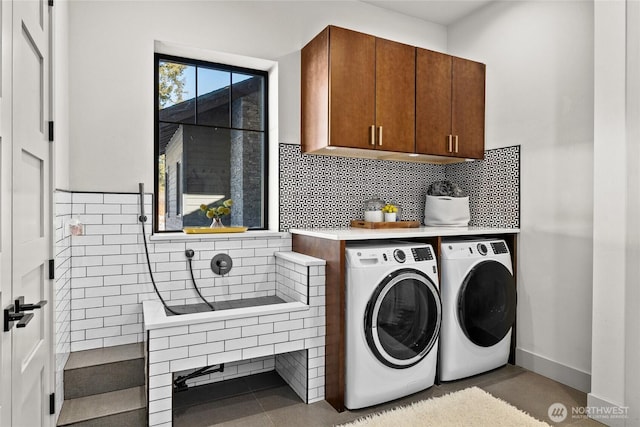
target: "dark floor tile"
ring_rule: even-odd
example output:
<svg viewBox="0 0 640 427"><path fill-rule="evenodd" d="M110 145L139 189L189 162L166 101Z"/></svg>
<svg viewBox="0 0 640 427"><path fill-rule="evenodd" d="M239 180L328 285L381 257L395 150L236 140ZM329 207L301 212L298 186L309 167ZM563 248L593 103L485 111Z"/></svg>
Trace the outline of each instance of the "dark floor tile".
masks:
<svg viewBox="0 0 640 427"><path fill-rule="evenodd" d="M187 408L174 409L174 416L173 423L174 427L194 427L199 426L203 427L229 423L235 423L240 422L244 419L250 419L257 422L259 420L267 421L267 424L251 424L254 425L268 425L268 419L265 414L262 407L257 400L253 398L251 394L244 395L218 400L204 404L191 406Z"/></svg>
<svg viewBox="0 0 640 427"><path fill-rule="evenodd" d="M297 405L305 405L304 401L286 384L279 387L265 390L261 390L253 392L253 397L259 402L265 411L268 411L291 407Z"/></svg>
<svg viewBox="0 0 640 427"><path fill-rule="evenodd" d="M218 424L214 424L214 426L219 427L276 427L269 418L266 413L262 412L262 413L246 416L240 416L239 418Z"/></svg>
<svg viewBox="0 0 640 427"><path fill-rule="evenodd" d="M547 412L550 405L557 402L565 404L570 413L572 406L586 406L586 394L516 366L508 365L490 372L457 381L435 385L423 391L377 406L339 413L325 401L306 405L288 385L256 391L231 399L220 400L179 416L179 421L173 425L194 427L215 425L228 427L261 426L296 427L302 425L313 427L332 426L347 423L374 413L378 413L401 406L405 406L421 400L437 397L469 387L476 386L545 422L554 425L548 418ZM602 425L590 419L569 418L559 425L592 427ZM266 378L256 380L266 382L270 379Z"/></svg>
<svg viewBox="0 0 640 427"><path fill-rule="evenodd" d="M263 390L268 389L279 387L286 386L286 383L278 373L274 369L274 371L251 375L244 378L250 390L255 391Z"/></svg>
<svg viewBox="0 0 640 427"><path fill-rule="evenodd" d="M104 364L144 358L144 351L142 342L141 343L131 344L80 351L71 353L65 367L66 370L71 370L79 368L84 368L90 366L99 366Z"/></svg>
<svg viewBox="0 0 640 427"><path fill-rule="evenodd" d="M250 393L251 391L244 379L238 378L221 382L192 387L187 390L174 393L174 401L173 405L176 410L180 410L191 406L203 404L222 399Z"/></svg>
<svg viewBox="0 0 640 427"><path fill-rule="evenodd" d="M173 406L178 410L191 406L198 405L213 401L251 393L252 391L267 390L274 388L286 386L286 382L275 371L255 374L204 385L190 387L186 390L174 393L174 399Z"/></svg>
<svg viewBox="0 0 640 427"><path fill-rule="evenodd" d="M488 372L458 380L446 382L442 382L438 387L444 395L467 388L475 386L488 385L501 382L501 381L521 375L527 371L520 367L513 365L506 365L502 367Z"/></svg>
<svg viewBox="0 0 640 427"><path fill-rule="evenodd" d="M549 407L555 403L560 403L566 406L569 413L572 407L582 407L586 405L586 394L580 391L529 371L524 371L522 374L493 383L483 382L478 386L494 396L502 399L540 420L553 424L548 415ZM572 420L570 416L560 424L569 424Z"/></svg>
<svg viewBox="0 0 640 427"><path fill-rule="evenodd" d="M326 427L349 422L356 419L358 416L347 411L339 414L327 401L321 401L309 405L301 403L287 407L270 409L265 412L269 418L273 425L280 427L298 427L303 425L306 427Z"/></svg>
<svg viewBox="0 0 640 427"><path fill-rule="evenodd" d="M353 414L359 418L370 414L388 411L401 406L407 406L419 401L441 396L443 393L441 389L437 386L432 386L422 391L382 404L371 407L350 411Z"/></svg>
<svg viewBox="0 0 640 427"><path fill-rule="evenodd" d="M565 426L567 422L571 424L567 424L573 426L596 427L601 427L605 425L601 423L591 419L585 417L581 417L575 416L577 417L572 417L572 419L565 422Z"/></svg>

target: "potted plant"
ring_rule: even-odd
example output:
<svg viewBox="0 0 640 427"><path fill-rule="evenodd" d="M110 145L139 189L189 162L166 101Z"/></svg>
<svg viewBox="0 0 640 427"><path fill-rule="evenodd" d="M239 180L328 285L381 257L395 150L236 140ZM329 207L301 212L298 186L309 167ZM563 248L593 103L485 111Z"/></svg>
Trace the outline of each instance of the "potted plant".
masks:
<svg viewBox="0 0 640 427"><path fill-rule="evenodd" d="M396 206L392 204L387 204L381 209L384 213L384 221L387 222L395 222L397 218L396 218L398 210L397 206Z"/></svg>
<svg viewBox="0 0 640 427"><path fill-rule="evenodd" d="M222 217L231 213L231 208L233 204L232 199L228 199L223 201L219 201L210 206L204 204L200 205L200 210L205 213L208 218L212 219L211 228L215 228L224 227L222 223Z"/></svg>

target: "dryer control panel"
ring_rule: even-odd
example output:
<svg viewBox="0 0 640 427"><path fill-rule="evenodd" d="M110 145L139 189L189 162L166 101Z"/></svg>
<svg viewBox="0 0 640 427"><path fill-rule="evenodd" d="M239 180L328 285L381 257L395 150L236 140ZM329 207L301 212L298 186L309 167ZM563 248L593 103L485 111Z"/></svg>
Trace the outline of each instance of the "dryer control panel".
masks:
<svg viewBox="0 0 640 427"><path fill-rule="evenodd" d="M457 259L490 257L498 255L504 255L509 256L509 250L505 240L484 240L480 241L476 240L470 240L468 241L457 241L443 242L441 249L441 255L443 259Z"/></svg>

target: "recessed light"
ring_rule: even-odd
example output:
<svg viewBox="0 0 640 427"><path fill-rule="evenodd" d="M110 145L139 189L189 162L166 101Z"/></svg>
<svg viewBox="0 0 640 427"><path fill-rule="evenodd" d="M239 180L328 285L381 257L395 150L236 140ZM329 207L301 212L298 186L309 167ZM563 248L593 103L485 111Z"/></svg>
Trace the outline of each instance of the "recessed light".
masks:
<svg viewBox="0 0 640 427"><path fill-rule="evenodd" d="M330 146L325 148L328 150L335 150L336 148L337 147Z"/></svg>
<svg viewBox="0 0 640 427"><path fill-rule="evenodd" d="M418 157L419 155L420 154L412 153L407 155L410 157Z"/></svg>

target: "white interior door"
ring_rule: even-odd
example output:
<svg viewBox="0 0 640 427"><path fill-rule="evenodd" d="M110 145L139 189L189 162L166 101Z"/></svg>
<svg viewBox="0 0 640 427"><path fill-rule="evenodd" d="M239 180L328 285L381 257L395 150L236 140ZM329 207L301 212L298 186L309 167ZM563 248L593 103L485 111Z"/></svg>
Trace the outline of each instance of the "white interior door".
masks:
<svg viewBox="0 0 640 427"><path fill-rule="evenodd" d="M11 122L11 49L6 48L12 38L11 2L0 2L0 35L1 39L0 74L0 310L11 303L11 266L12 262L11 255L11 221L12 211L11 207L12 199L11 183L12 179ZM0 426L9 426L11 422L11 334L0 332Z"/></svg>
<svg viewBox="0 0 640 427"><path fill-rule="evenodd" d="M12 300L23 297L26 304L35 304L43 300L51 302L53 284L49 279L48 262L52 253L51 231L52 227L51 205L50 144L48 137L49 105L49 6L46 0L13 1L12 40L13 57L12 110L13 133L12 138L13 213L12 218ZM14 326L8 333L12 333L12 416L12 427L51 426L54 417L49 415L49 395L52 389L51 359L52 349L52 304L46 304L39 308L24 311L34 316L25 327Z"/></svg>

